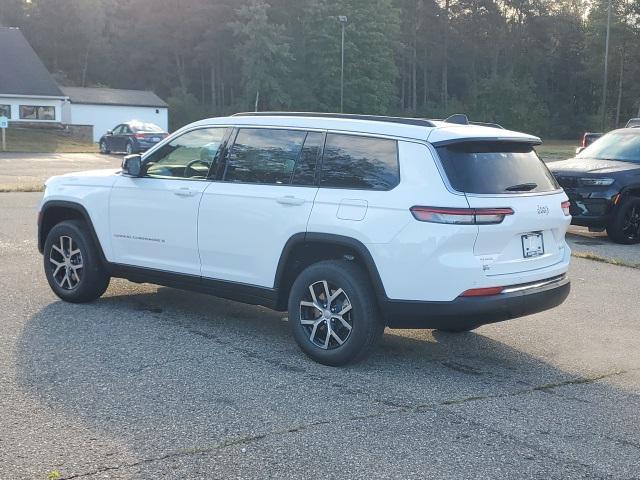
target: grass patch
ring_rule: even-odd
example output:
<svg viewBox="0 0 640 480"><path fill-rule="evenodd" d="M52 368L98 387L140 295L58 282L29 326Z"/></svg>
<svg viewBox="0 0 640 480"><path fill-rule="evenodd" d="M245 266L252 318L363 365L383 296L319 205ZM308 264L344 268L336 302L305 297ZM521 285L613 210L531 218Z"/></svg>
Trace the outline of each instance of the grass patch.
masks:
<svg viewBox="0 0 640 480"><path fill-rule="evenodd" d="M578 146L579 141L569 140L547 140L541 145L535 148L540 158L546 162L569 159L575 156L575 151Z"/></svg>
<svg viewBox="0 0 640 480"><path fill-rule="evenodd" d="M61 130L37 129L9 127L6 131L6 140L7 152L34 153L93 153L98 152L97 144L81 142L71 136L67 133Z"/></svg>
<svg viewBox="0 0 640 480"><path fill-rule="evenodd" d="M617 259L609 258L597 255L592 253L572 252L572 256L579 258L610 264L618 266L622 266L631 268L640 269L640 264L634 264L630 263Z"/></svg>

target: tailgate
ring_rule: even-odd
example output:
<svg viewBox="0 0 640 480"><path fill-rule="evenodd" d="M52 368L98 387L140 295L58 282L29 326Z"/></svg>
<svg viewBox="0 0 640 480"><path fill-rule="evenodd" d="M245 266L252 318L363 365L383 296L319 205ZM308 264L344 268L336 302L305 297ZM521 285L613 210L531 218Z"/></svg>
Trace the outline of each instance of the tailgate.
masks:
<svg viewBox="0 0 640 480"><path fill-rule="evenodd" d="M539 195L515 195L511 197L485 197L467 196L470 207L481 208L510 207L514 213L505 217L501 224L478 225L478 233L473 252L480 260L486 275L490 276L525 272L551 266L562 261L565 253L565 233L570 220L563 212L561 205L566 198L563 191L555 194Z"/></svg>
<svg viewBox="0 0 640 480"><path fill-rule="evenodd" d="M564 236L571 218L563 211L562 203L568 199L545 165L537 156L531 143L521 142L473 140L438 146L437 150L452 187L457 191L465 193L470 207L480 212L485 209L511 209L512 213L505 215L498 221L481 221L485 217L477 215L478 233L473 252L480 260L487 276L519 273L549 267L563 260L565 252Z"/></svg>

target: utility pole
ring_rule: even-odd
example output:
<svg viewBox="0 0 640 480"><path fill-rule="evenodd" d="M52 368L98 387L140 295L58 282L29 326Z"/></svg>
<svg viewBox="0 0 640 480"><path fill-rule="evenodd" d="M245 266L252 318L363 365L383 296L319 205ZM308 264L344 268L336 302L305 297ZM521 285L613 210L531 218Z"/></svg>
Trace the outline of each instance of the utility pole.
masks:
<svg viewBox="0 0 640 480"><path fill-rule="evenodd" d="M342 15L337 17L340 22L342 27L341 56L341 80L340 103L340 113L343 113L344 88L344 57L345 35L345 28L348 20L347 16L342 16Z"/></svg>
<svg viewBox="0 0 640 480"><path fill-rule="evenodd" d="M608 0L607 19L606 36L605 45L604 68L603 90L602 97L602 116L601 125L603 132L606 130L606 113L607 93L608 71L609 39L610 41L610 28L612 13L612 0Z"/></svg>

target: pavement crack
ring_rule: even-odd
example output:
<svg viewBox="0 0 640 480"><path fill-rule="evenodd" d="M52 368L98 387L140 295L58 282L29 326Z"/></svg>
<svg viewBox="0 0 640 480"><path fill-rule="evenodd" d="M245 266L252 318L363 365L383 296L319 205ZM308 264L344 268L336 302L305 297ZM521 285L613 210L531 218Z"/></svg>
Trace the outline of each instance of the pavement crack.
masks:
<svg viewBox="0 0 640 480"><path fill-rule="evenodd" d="M316 427L338 423L343 423L345 419L339 421L321 420L292 426L263 433L230 439L214 444L202 447L196 447L177 450L161 455L141 459L137 461L116 466L109 466L99 467L92 471L61 477L60 480L69 480L91 476L110 471L126 468L132 468L146 464L184 456L203 455L232 446L250 444L271 437L275 437L298 433ZM457 399L449 399L429 404L415 405L400 405L378 399L373 400L384 405L393 407L393 409L376 412L364 415L354 415L345 420L354 422L386 417L387 416L410 413L418 413L444 406L456 405L496 398L505 398L533 393L539 391L547 391L564 386L586 384L627 373L629 371L616 371L592 377L582 377L551 383L539 385L500 394L470 396ZM510 437L509 435L484 425L478 424L496 433ZM585 468L589 465L579 464Z"/></svg>

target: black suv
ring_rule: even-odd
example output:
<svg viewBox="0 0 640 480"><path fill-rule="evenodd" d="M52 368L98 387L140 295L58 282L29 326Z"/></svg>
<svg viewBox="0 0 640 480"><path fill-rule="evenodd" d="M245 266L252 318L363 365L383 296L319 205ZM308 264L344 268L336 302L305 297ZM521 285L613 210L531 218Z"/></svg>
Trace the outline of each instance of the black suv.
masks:
<svg viewBox="0 0 640 480"><path fill-rule="evenodd" d="M640 128L624 128L609 132L591 145L581 151L575 158L549 164L550 169L571 200L572 224L589 227L593 231L606 231L610 238L617 243L628 244L640 243Z"/></svg>

